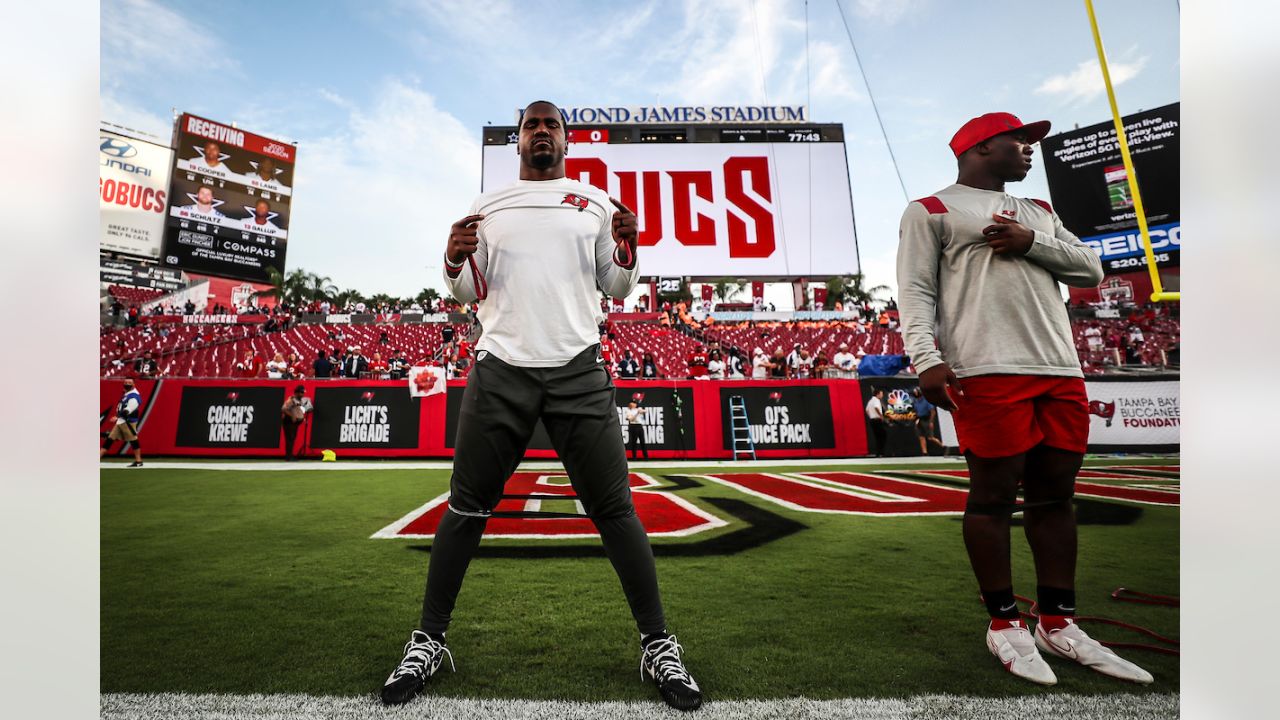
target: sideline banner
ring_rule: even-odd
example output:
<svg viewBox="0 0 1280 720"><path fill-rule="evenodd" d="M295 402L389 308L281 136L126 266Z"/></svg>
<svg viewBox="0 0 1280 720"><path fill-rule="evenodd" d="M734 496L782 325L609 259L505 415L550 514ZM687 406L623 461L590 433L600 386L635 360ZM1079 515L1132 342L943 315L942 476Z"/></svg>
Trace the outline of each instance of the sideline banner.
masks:
<svg viewBox="0 0 1280 720"><path fill-rule="evenodd" d="M920 385L916 376L901 377L876 377L863 379L861 386L862 390L860 412L862 421L867 428L869 445L868 450L887 457L912 457L922 455L920 445L921 430L913 401L913 390ZM870 446L872 433L865 408L877 387L884 391L881 402L886 422L885 448L879 450ZM933 415L932 437L939 437L940 416L946 414L950 423L950 415L935 408ZM936 444L925 443L930 455L942 455Z"/></svg>
<svg viewBox="0 0 1280 720"><path fill-rule="evenodd" d="M333 387L317 386L314 391L315 410L312 419L311 443L320 448L384 448L413 449L418 447L419 411L418 402L402 383L398 383L393 387L377 387L363 386Z"/></svg>
<svg viewBox="0 0 1280 720"><path fill-rule="evenodd" d="M732 451L733 441L729 407L730 397L740 396L744 399L751 436L757 450L766 449L810 450L835 448L834 425L830 393L827 387L778 383L751 387L722 386L719 392L722 426L723 449Z"/></svg>
<svg viewBox="0 0 1280 720"><path fill-rule="evenodd" d="M689 387L671 387L668 383L615 387L615 404L618 415L620 432L625 442L629 441L628 430L623 413L631 399L636 399L642 412L641 418L648 451L655 457L674 457L682 453L694 452L696 448L696 436L695 403L693 389ZM450 387L448 391L446 426L446 448L455 448L458 419L465 383L459 383ZM536 424L528 446L531 457L554 457L554 447L543 423L540 419Z"/></svg>
<svg viewBox="0 0 1280 720"><path fill-rule="evenodd" d="M170 378L154 382L154 389L144 392L146 409L139 431L149 456L282 457L281 407L287 394L300 384L317 409L306 421L299 444L309 448L312 458L328 448L344 458L450 458L465 381L449 381L447 392L413 398L405 381L319 380L205 380ZM855 380L816 380L785 384L754 381L648 381L618 380L615 391L619 435L624 439L628 430L622 412L633 397L641 404L648 448L653 459L731 459L731 445L726 441L728 396L739 393L747 399L749 418L757 437L758 458L821 457L855 457L867 454L866 435L862 420L859 382ZM539 423L525 453L529 459L555 458L549 438ZM120 381L103 379L100 384L101 408L108 408L120 398Z"/></svg>
<svg viewBox="0 0 1280 720"><path fill-rule="evenodd" d="M179 448L234 448L255 449L281 447L281 408L285 399L284 386L266 387L227 383L216 386L182 388L180 408L174 445Z"/></svg>

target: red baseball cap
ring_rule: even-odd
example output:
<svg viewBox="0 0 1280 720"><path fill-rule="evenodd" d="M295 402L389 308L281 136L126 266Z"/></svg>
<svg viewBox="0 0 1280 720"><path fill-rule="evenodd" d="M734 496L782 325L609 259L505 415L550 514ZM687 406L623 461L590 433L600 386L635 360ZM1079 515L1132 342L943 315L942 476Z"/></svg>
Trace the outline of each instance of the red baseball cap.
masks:
<svg viewBox="0 0 1280 720"><path fill-rule="evenodd" d="M967 121L955 134L949 144L954 153L958 157L973 146L997 135L1021 129L1025 131L1030 142L1037 142L1047 135L1051 126L1047 120L1025 124L1012 113L996 112L985 114Z"/></svg>

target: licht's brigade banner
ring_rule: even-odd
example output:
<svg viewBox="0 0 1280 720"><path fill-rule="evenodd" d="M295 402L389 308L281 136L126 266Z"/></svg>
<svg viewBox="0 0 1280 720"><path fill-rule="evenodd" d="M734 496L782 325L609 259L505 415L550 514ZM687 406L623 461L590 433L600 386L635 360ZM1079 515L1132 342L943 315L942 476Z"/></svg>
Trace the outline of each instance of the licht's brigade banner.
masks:
<svg viewBox="0 0 1280 720"><path fill-rule="evenodd" d="M317 386L314 392L314 412L310 440L315 447L330 448L385 448L408 449L418 447L420 413L418 400L411 397L406 387L401 383L395 387L375 386L334 387Z"/></svg>

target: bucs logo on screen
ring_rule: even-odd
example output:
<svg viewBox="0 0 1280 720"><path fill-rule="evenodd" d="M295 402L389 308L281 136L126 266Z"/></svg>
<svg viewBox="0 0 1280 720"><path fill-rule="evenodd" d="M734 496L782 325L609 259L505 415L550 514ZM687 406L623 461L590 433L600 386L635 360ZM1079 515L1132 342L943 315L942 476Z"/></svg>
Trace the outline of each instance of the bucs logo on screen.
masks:
<svg viewBox="0 0 1280 720"><path fill-rule="evenodd" d="M774 391L769 394L769 400L775 403L781 402L782 396L781 391Z"/></svg>
<svg viewBox="0 0 1280 720"><path fill-rule="evenodd" d="M361 398L364 402L371 402L374 398L374 392L370 391L365 391L367 392L362 393Z"/></svg>
<svg viewBox="0 0 1280 720"><path fill-rule="evenodd" d="M236 402L239 398L239 393L234 391L227 393L226 399L230 402Z"/></svg>
<svg viewBox="0 0 1280 720"><path fill-rule="evenodd" d="M1096 415L1104 419L1107 427L1111 426L1114 418L1116 406L1116 402L1089 401L1089 414Z"/></svg>
<svg viewBox="0 0 1280 720"><path fill-rule="evenodd" d="M642 404L644 400L645 394L642 392L636 392L631 395L631 400L638 404Z"/></svg>
<svg viewBox="0 0 1280 720"><path fill-rule="evenodd" d="M570 193L565 195L560 204L565 204L573 206L580 212L584 211L588 206L588 200L575 194Z"/></svg>
<svg viewBox="0 0 1280 720"><path fill-rule="evenodd" d="M727 238L729 258L767 258L773 256L777 248L775 211L769 158L764 156L728 158L717 168L705 170L653 171L611 170L602 158L566 158L566 176L608 191L608 178L617 177L620 202L636 211L639 221L638 245L653 246L665 239L686 246L717 246L717 236ZM674 227L665 227L663 204L668 202ZM713 217L703 210L708 203L717 207ZM724 208L720 200L732 208Z"/></svg>

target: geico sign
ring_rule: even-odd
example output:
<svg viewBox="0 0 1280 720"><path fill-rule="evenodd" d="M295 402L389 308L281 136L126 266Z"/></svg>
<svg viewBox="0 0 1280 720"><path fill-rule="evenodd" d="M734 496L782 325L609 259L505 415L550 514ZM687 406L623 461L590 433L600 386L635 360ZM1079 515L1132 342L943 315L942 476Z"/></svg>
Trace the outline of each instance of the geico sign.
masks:
<svg viewBox="0 0 1280 720"><path fill-rule="evenodd" d="M1144 251L1140 233L1135 230L1121 234L1091 237L1084 240L1103 260L1140 254ZM1180 223L1150 227L1149 232L1153 250L1180 250Z"/></svg>
<svg viewBox="0 0 1280 720"><path fill-rule="evenodd" d="M716 246L718 229L723 225L730 258L769 258L776 250L776 236L769 162L767 157L736 156L727 158L718 168L703 170L657 171L612 170L618 179L617 195L623 204L636 211L641 229L638 241L640 245L653 246L668 238L686 246ZM602 158L566 158L566 175L609 192L608 181L611 170ZM694 210L694 196L715 206L715 218ZM673 227L664 227L664 204L670 207ZM754 233L749 232L744 216L754 223ZM716 197L716 188L723 188L723 197ZM643 202L637 203L638 191L643 193ZM749 192L764 200L767 205L757 201Z"/></svg>

